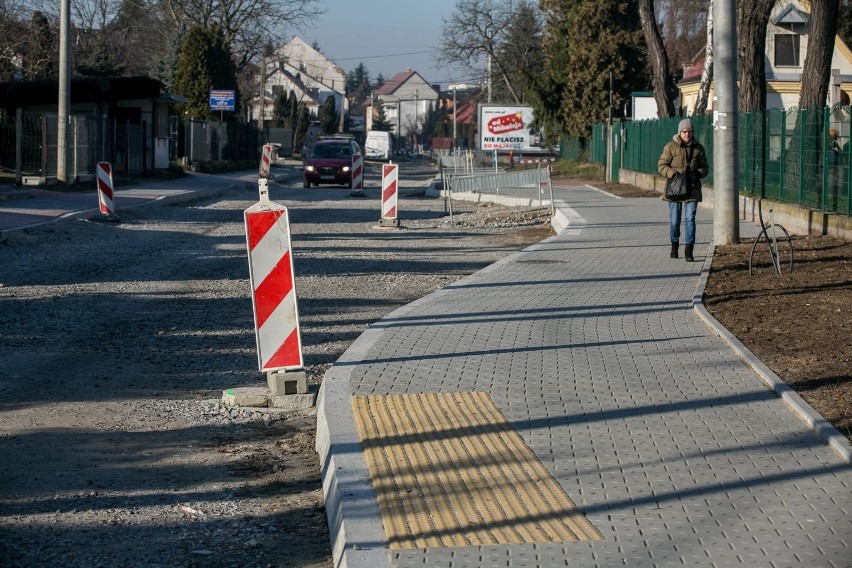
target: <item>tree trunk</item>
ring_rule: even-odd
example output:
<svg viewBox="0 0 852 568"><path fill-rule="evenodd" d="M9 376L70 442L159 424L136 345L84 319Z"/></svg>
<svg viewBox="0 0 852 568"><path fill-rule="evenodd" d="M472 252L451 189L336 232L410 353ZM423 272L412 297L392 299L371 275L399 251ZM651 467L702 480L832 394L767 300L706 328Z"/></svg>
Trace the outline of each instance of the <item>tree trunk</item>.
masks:
<svg viewBox="0 0 852 568"><path fill-rule="evenodd" d="M797 122L789 147L787 165L788 177L787 182L788 186L797 187L804 179L806 187L800 189L804 204L819 209L823 208L823 189L822 184L823 152L827 146L827 140L824 133L824 114L831 71L831 65L838 20L839 0L824 0L820 2L811 2L811 12L808 30L808 50L803 66L802 85L799 101L799 112L803 114L803 119ZM821 180L816 185L810 180Z"/></svg>
<svg viewBox="0 0 852 568"><path fill-rule="evenodd" d="M766 87L765 69L767 28L770 14L777 0L740 0L736 4L738 35L739 91L739 110L743 113L750 112L753 120L752 127L744 132L743 143L746 147L746 152L755 157L760 157L759 176L751 172L752 177L748 179L742 189L752 191L761 196L765 195L766 143L765 129Z"/></svg>
<svg viewBox="0 0 852 568"><path fill-rule="evenodd" d="M831 69L833 51L837 29L839 6L839 0L823 0L812 2L809 29L807 54L804 62L802 78L802 88L800 94L799 105L800 109L820 108L826 105Z"/></svg>
<svg viewBox="0 0 852 568"><path fill-rule="evenodd" d="M767 27L771 11L777 0L739 0L736 5L738 29L738 50L740 89L739 95L740 111L745 112L766 109L765 55Z"/></svg>
<svg viewBox="0 0 852 568"><path fill-rule="evenodd" d="M656 21L654 14L655 13L653 0L638 0L638 6L643 33L648 50L648 57L651 67L652 88L658 111L658 117L663 118L674 116L675 111L671 96L674 91L674 83L669 72L667 55Z"/></svg>
<svg viewBox="0 0 852 568"><path fill-rule="evenodd" d="M704 61L704 66L702 72L701 80L695 104L693 111L693 115L702 115L706 113L709 94L710 83L712 79L713 61L713 55L714 51L713 46L713 9L714 1L710 0L707 15L706 42Z"/></svg>

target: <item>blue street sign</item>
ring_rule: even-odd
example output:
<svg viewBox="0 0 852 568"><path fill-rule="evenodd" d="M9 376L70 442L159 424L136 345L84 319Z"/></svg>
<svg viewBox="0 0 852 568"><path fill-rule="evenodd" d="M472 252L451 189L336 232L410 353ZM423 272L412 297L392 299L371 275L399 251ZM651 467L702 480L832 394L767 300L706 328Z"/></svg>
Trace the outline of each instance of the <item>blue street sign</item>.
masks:
<svg viewBox="0 0 852 568"><path fill-rule="evenodd" d="M235 111L235 90L210 90L210 106L211 110L226 111Z"/></svg>

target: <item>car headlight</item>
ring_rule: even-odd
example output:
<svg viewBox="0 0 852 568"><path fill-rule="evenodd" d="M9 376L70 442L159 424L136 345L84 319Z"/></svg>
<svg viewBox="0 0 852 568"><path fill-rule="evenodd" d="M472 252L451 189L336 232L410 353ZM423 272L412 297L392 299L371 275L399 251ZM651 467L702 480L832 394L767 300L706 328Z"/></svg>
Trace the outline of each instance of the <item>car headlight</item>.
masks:
<svg viewBox="0 0 852 568"><path fill-rule="evenodd" d="M342 168L342 172L345 173L349 172L350 170L350 166L343 166Z"/></svg>
<svg viewBox="0 0 852 568"><path fill-rule="evenodd" d="M306 165L305 167L305 171L308 172L314 172L315 170L314 166L310 165Z"/></svg>

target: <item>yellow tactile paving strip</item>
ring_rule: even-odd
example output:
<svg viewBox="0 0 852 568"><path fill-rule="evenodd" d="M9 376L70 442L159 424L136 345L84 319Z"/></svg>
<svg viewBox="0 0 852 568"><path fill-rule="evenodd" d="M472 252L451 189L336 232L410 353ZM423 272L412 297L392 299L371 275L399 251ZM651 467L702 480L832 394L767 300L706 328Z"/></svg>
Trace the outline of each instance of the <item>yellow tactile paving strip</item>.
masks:
<svg viewBox="0 0 852 568"><path fill-rule="evenodd" d="M555 542L602 539L601 534L585 517L502 414L487 393L457 392L353 397L353 408L386 535L391 549Z"/></svg>

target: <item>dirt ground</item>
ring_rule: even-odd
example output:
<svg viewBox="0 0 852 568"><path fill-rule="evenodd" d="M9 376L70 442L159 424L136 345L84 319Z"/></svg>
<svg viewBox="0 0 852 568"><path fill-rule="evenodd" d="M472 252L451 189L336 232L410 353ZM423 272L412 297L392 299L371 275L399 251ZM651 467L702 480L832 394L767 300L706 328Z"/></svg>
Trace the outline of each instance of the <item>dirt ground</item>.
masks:
<svg viewBox="0 0 852 568"><path fill-rule="evenodd" d="M792 236L793 261L792 272L785 261L781 277L773 270L766 243L759 243L752 260L752 272L749 274L749 259L754 239L743 239L739 245L717 247L704 297L706 309L764 363L852 442L852 243L828 236ZM659 197L659 193L623 184L590 182L593 186L624 197ZM781 254L788 254L789 250L782 246Z"/></svg>

